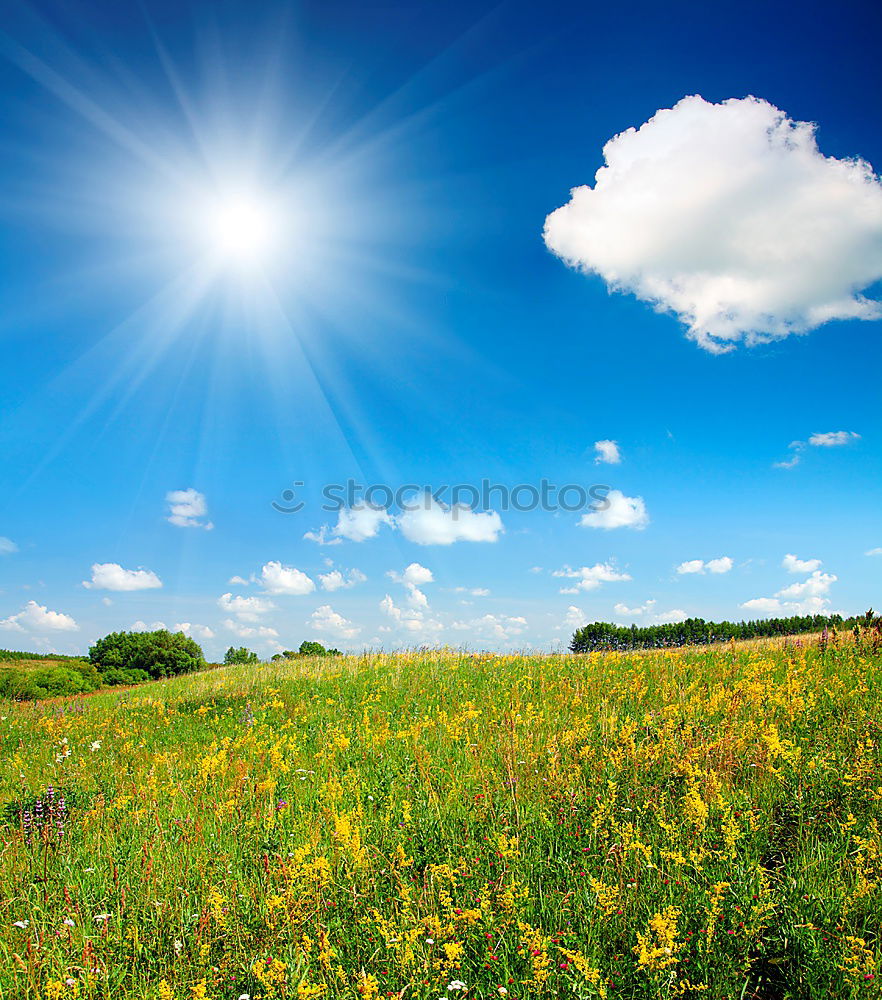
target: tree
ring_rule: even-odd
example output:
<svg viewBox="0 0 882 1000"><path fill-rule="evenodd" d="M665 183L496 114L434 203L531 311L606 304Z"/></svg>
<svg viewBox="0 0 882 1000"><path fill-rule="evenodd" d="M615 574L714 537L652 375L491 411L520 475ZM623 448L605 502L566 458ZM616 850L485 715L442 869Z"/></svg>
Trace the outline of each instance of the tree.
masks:
<svg viewBox="0 0 882 1000"><path fill-rule="evenodd" d="M306 640L301 643L299 650L299 655L304 656L315 656L342 655L340 651L333 648L327 649L320 642Z"/></svg>
<svg viewBox="0 0 882 1000"><path fill-rule="evenodd" d="M186 673L205 668L206 664L200 646L192 639L180 632L172 633L165 629L149 632L114 632L97 641L89 650L89 660L102 675L114 671L113 677L121 676L115 671L142 671L154 679ZM128 678L137 675L124 675L124 683L128 682Z"/></svg>
<svg viewBox="0 0 882 1000"><path fill-rule="evenodd" d="M235 648L231 646L224 655L224 663L228 665L235 664L250 664L258 662L259 658L256 652L251 651L244 647Z"/></svg>

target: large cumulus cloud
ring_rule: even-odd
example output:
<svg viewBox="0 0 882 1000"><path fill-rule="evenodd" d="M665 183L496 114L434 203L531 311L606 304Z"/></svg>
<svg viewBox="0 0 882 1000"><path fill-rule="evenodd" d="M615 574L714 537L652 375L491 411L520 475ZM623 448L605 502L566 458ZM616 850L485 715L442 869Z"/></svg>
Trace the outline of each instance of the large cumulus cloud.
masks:
<svg viewBox="0 0 882 1000"><path fill-rule="evenodd" d="M794 121L768 102L752 97L715 104L693 95L610 140L603 149L606 165L598 170L594 184L573 188L569 202L546 217L544 236L547 246L570 266L600 275L611 289L630 292L660 309L676 313L698 345L714 352L727 351L741 341L749 345L806 332L832 319L875 319L882 315L880 303L860 294L882 276L882 184L865 160L828 158L818 150L814 124Z"/></svg>

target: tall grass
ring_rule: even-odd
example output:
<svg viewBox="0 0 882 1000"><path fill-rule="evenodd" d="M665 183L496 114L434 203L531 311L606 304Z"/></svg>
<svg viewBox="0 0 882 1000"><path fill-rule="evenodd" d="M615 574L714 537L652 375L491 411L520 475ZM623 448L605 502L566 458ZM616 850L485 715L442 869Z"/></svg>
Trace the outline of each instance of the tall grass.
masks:
<svg viewBox="0 0 882 1000"><path fill-rule="evenodd" d="M880 654L849 641L841 647L787 644L643 654L533 657L421 653L231 667L118 692L38 705L0 704L0 792L5 818L0 855L0 996L132 1000L347 997L588 997L825 998L879 997L881 880Z"/></svg>

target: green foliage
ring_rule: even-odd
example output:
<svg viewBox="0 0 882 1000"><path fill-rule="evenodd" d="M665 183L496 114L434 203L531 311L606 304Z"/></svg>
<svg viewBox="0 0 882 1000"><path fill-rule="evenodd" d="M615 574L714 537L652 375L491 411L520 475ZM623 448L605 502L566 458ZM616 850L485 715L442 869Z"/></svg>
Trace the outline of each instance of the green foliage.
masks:
<svg viewBox="0 0 882 1000"><path fill-rule="evenodd" d="M258 654L244 647L235 648L231 646L224 655L224 662L226 665L239 664L250 664L259 662Z"/></svg>
<svg viewBox="0 0 882 1000"><path fill-rule="evenodd" d="M138 671L146 673L149 678L156 679L191 672L205 667L205 661L200 647L194 640L180 632L172 633L164 629L150 632L115 632L101 639L89 650L90 660L103 675L115 671ZM128 681L115 681L115 683L128 683Z"/></svg>
<svg viewBox="0 0 882 1000"><path fill-rule="evenodd" d="M326 648L320 643L315 641L305 640L301 643L298 651L288 650L275 654L271 657L272 661L277 661L293 659L306 656L338 656L343 655L340 650L333 648Z"/></svg>
<svg viewBox="0 0 882 1000"><path fill-rule="evenodd" d="M36 661L34 660L63 662L70 661L81 661L81 657L73 655L50 653L37 653L7 650L0 649L0 661Z"/></svg>
<svg viewBox="0 0 882 1000"><path fill-rule="evenodd" d="M873 613L844 621L840 615L810 615L736 622L709 622L699 618L689 618L682 622L645 626L620 626L603 622L589 624L575 631L569 649L576 654L595 651L666 648L766 637L779 637L853 626L872 620Z"/></svg>
<svg viewBox="0 0 882 1000"><path fill-rule="evenodd" d="M97 689L101 682L100 675L93 665L84 660L72 660L61 665L43 667L35 669L4 668L0 669L0 698L7 698L15 700L31 700L88 693Z"/></svg>

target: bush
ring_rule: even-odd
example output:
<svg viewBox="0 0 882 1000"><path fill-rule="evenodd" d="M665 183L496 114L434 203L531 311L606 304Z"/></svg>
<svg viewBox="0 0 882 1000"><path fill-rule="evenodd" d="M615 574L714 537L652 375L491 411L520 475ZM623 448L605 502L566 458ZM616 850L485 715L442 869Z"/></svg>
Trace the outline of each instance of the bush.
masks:
<svg viewBox="0 0 882 1000"><path fill-rule="evenodd" d="M224 657L224 662L226 665L239 664L249 664L259 662L259 658L256 652L251 651L244 647L235 648L231 646L227 651Z"/></svg>
<svg viewBox="0 0 882 1000"><path fill-rule="evenodd" d="M27 670L12 668L0 668L0 697L18 700L30 700L87 693L96 689L99 685L99 676L93 667L84 661L72 661L71 665L56 666ZM77 669L73 664L81 664L81 669Z"/></svg>
<svg viewBox="0 0 882 1000"><path fill-rule="evenodd" d="M197 643L180 632L172 633L165 629L149 632L115 632L101 639L89 650L90 661L105 677L112 672L120 671L124 672L133 671L146 673L148 679L156 679L190 672L206 667L202 651ZM131 683L126 680L112 683Z"/></svg>
<svg viewBox="0 0 882 1000"><path fill-rule="evenodd" d="M127 669L111 668L102 675L102 683L107 686L132 685L145 682L151 680L150 676L146 671L139 669Z"/></svg>

